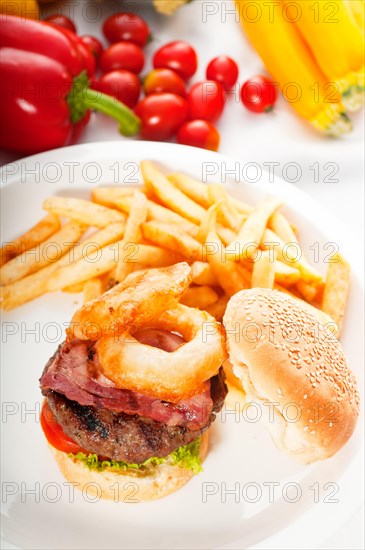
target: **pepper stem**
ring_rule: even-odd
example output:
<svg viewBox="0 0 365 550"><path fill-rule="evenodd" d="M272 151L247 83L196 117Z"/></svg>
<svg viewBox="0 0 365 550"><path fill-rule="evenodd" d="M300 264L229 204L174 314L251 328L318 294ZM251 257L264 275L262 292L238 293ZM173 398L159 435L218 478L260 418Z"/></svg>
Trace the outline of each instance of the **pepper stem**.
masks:
<svg viewBox="0 0 365 550"><path fill-rule="evenodd" d="M138 133L140 126L140 120L126 105L112 97L89 88L84 91L83 98L83 102L85 106L91 109L99 111L116 119L119 123L119 130L122 135L127 136L132 136Z"/></svg>
<svg viewBox="0 0 365 550"><path fill-rule="evenodd" d="M121 102L112 97L89 88L89 80L85 71L74 79L73 87L67 98L70 108L71 119L74 124L83 118L89 109L99 111L114 118L118 121L120 133L125 136L133 136L139 132L141 122L134 112Z"/></svg>

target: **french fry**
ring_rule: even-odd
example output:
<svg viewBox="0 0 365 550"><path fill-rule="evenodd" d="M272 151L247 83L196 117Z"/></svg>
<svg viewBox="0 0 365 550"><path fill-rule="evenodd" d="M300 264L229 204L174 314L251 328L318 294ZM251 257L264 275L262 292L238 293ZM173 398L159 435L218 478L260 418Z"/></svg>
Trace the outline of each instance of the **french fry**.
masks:
<svg viewBox="0 0 365 550"><path fill-rule="evenodd" d="M315 302L318 294L318 286L311 285L301 280L300 280L296 283L296 287L305 300L310 303Z"/></svg>
<svg viewBox="0 0 365 550"><path fill-rule="evenodd" d="M99 254L101 248L124 236L124 222L110 225L110 226L98 231L80 243L74 246L71 252L56 262L48 265L41 270L11 284L1 288L1 305L4 309L9 310L19 306L48 292L48 286L53 276L60 268L67 267L68 279L63 287L61 286L54 290L59 290L63 288L77 284L82 284L87 278L80 281L77 278L77 261L86 257L85 263L91 267L95 266L95 252ZM111 270L115 265L115 261L116 251L112 252ZM71 275L75 271L75 278Z"/></svg>
<svg viewBox="0 0 365 550"><path fill-rule="evenodd" d="M220 285L228 296L232 296L241 290L248 287L240 270L238 264L232 261L226 259L225 249L217 234L213 232L210 232L207 238L205 245L204 259L208 261Z"/></svg>
<svg viewBox="0 0 365 550"><path fill-rule="evenodd" d="M282 203L276 199L270 199L258 206L247 218L237 236L236 241L231 243L226 250L228 256L234 255L235 257L253 259L262 240L268 220L273 213L280 207ZM239 249L237 251L237 244Z"/></svg>
<svg viewBox="0 0 365 550"><path fill-rule="evenodd" d="M141 164L141 170L146 186L152 188L154 193L165 206L167 206L173 210L194 223L199 224L206 210L189 198L172 184L158 168L151 161L143 161Z"/></svg>
<svg viewBox="0 0 365 550"><path fill-rule="evenodd" d="M8 285L28 275L40 270L48 264L55 262L68 252L80 238L87 228L87 226L76 221L71 221L64 226L45 241L41 243L34 248L14 258L5 264L0 269L0 277L1 285Z"/></svg>
<svg viewBox="0 0 365 550"><path fill-rule="evenodd" d="M52 214L48 214L34 226L24 234L10 242L4 244L4 245L0 250L0 267L13 258L35 247L39 244L47 239L60 229L61 224L58 216Z"/></svg>
<svg viewBox="0 0 365 550"><path fill-rule="evenodd" d="M287 264L282 262L276 258L275 259L274 265L275 269L275 282L281 285L290 286L294 284L299 281L301 277L301 273L298 269ZM247 260L241 260L240 265L248 272L252 272L254 266L254 262ZM270 252L271 257L276 257L275 253Z"/></svg>
<svg viewBox="0 0 365 550"><path fill-rule="evenodd" d="M209 286L205 286L189 287L185 292L181 298L180 303L190 307L202 309L203 310L217 301L219 297L217 293Z"/></svg>
<svg viewBox="0 0 365 550"><path fill-rule="evenodd" d="M221 221L223 225L231 229L236 232L239 231L245 219L243 215L238 213L233 204L229 199L228 195L225 188L219 184L208 184L208 190L209 196L213 204L219 203L219 210L221 217Z"/></svg>
<svg viewBox="0 0 365 550"><path fill-rule="evenodd" d="M98 187L93 189L91 193L93 202L100 204L107 207L114 208L115 202L116 200L121 199L125 197L132 197L137 188L131 187L117 186L119 187Z"/></svg>
<svg viewBox="0 0 365 550"><path fill-rule="evenodd" d="M62 291L67 293L76 294L83 292L85 284L86 283L79 283L77 284L71 285L62 289Z"/></svg>
<svg viewBox="0 0 365 550"><path fill-rule="evenodd" d="M230 229L219 224L217 224L216 232L226 247L227 246L231 243L234 242L237 237L237 233L236 233Z"/></svg>
<svg viewBox="0 0 365 550"><path fill-rule="evenodd" d="M229 298L226 294L224 294L214 303L209 306L207 306L206 311L211 315L216 318L217 321L222 321L227 305Z"/></svg>
<svg viewBox="0 0 365 550"><path fill-rule="evenodd" d="M135 267L137 264L147 268L167 267L174 264L179 262L184 261L184 257L176 253L157 246L144 244L138 244L135 250L132 254L132 257Z"/></svg>
<svg viewBox="0 0 365 550"><path fill-rule="evenodd" d="M262 252L259 259L254 263L252 274L251 287L255 289L255 287L272 289L274 288L275 276L275 260L273 261L271 257L269 252Z"/></svg>
<svg viewBox="0 0 365 550"><path fill-rule="evenodd" d="M281 212L275 211L268 221L268 226L273 232L277 234L284 243L298 243L298 240L289 222Z"/></svg>
<svg viewBox="0 0 365 550"><path fill-rule="evenodd" d="M319 304L323 303L322 302L325 284L325 283L322 279L322 282L316 285L315 286L317 293L314 301Z"/></svg>
<svg viewBox="0 0 365 550"><path fill-rule="evenodd" d="M202 206L202 207L207 209L212 203L212 199L209 195L208 186L207 184L180 173L173 173L168 175L168 178L177 188L194 201ZM229 200L239 213L243 214L247 214L253 211L253 208L249 205L230 196Z"/></svg>
<svg viewBox="0 0 365 550"><path fill-rule="evenodd" d="M86 303L100 296L106 290L106 286L101 278L92 278L84 283L83 294L83 303Z"/></svg>
<svg viewBox="0 0 365 550"><path fill-rule="evenodd" d="M124 236L115 273L116 280L120 282L126 278L133 270L133 260L129 261L131 254L131 248L141 241L141 225L147 220L147 198L143 193L136 191L131 204L130 213L127 222Z"/></svg>
<svg viewBox="0 0 365 550"><path fill-rule="evenodd" d="M211 205L221 201L226 201L227 199L227 193L223 185L219 184L208 184L207 187L209 200Z"/></svg>
<svg viewBox="0 0 365 550"><path fill-rule="evenodd" d="M330 259L322 298L321 309L335 321L338 326L338 334L341 335L348 296L350 283L350 277L351 273L350 266L342 256L338 253L335 253Z"/></svg>
<svg viewBox="0 0 365 550"><path fill-rule="evenodd" d="M92 191L93 202L69 197L53 197L44 201L44 207L50 214L11 244L23 247L20 255L15 248L2 247L0 260L1 308L11 309L47 292L62 290L66 292L84 292L84 300L92 300L113 284L125 278L129 273L156 267L166 267L185 260L192 264L192 284L181 301L191 306L205 309L219 320L223 317L229 297L244 288L259 287L272 288L290 295L310 308L310 303L321 304L324 311L318 314L323 321L338 322L341 329L349 283L349 267L340 255L334 256L325 285L322 276L303 257L294 227L278 209L282 202L271 198L254 208L242 201L230 196L222 184L205 184L182 174L171 174L167 177L151 161L144 161L140 164L145 186L141 192L132 187L98 187ZM70 228L78 227L79 239L88 226L101 229L79 243ZM50 255L44 260L34 260L31 256L42 255L50 243L59 245L58 254ZM61 228L58 216L69 218L70 222ZM326 309L335 320L328 317Z"/></svg>
<svg viewBox="0 0 365 550"><path fill-rule="evenodd" d="M310 284L318 284L322 282L322 277L302 256L302 252L298 258L298 250L299 244L296 245L292 251L292 247L283 241L270 229L266 229L263 236L262 243L263 248L267 250L268 249L273 248L279 260L299 270L303 281Z"/></svg>
<svg viewBox="0 0 365 550"><path fill-rule="evenodd" d="M220 205L220 200L218 203L212 204L204 214L202 218L196 238L199 242L204 243L209 233L216 230L217 215L217 211Z"/></svg>
<svg viewBox="0 0 365 550"><path fill-rule="evenodd" d="M209 195L208 188L207 184L201 182L183 174L179 173L168 174L168 179L182 192L188 197L206 209L212 205L212 201Z"/></svg>
<svg viewBox="0 0 365 550"><path fill-rule="evenodd" d="M151 221L142 225L142 234L145 239L161 247L176 253L180 254L189 261L193 262L197 260L202 260L203 249L203 245L186 233L174 225L163 224L159 222Z"/></svg>
<svg viewBox="0 0 365 550"><path fill-rule="evenodd" d="M98 277L110 271L115 267L119 253L120 247L123 240L103 248L99 250L98 262L91 262L88 256L84 256L73 263L64 265L55 271L47 283L46 289L48 292L60 290L64 287L83 282L95 277Z"/></svg>
<svg viewBox="0 0 365 550"><path fill-rule="evenodd" d="M251 288L252 273L243 265L241 264L237 264L236 262L237 269L240 274L242 279L243 279L245 286L245 288Z"/></svg>
<svg viewBox="0 0 365 550"><path fill-rule="evenodd" d="M254 211L254 208L246 203L233 197L230 197L230 201L239 213L244 215L247 216Z"/></svg>
<svg viewBox="0 0 365 550"><path fill-rule="evenodd" d="M197 225L169 209L154 202L147 199L148 209L147 220L149 221L153 220L163 222L161 223L176 224L190 235L196 237L199 229ZM133 198L132 196L127 196L115 200L114 206L120 209L124 212L128 214L130 209Z"/></svg>
<svg viewBox="0 0 365 550"><path fill-rule="evenodd" d="M222 222L225 227L231 229L235 232L239 232L243 224L247 220L247 215L239 214L233 205L231 201L227 200L221 203L220 210L222 217Z"/></svg>
<svg viewBox="0 0 365 550"><path fill-rule="evenodd" d="M294 284L299 281L301 276L300 271L296 268L282 262L276 259L275 264L275 282L276 282L285 286L289 286Z"/></svg>
<svg viewBox="0 0 365 550"><path fill-rule="evenodd" d="M124 221L127 218L120 212L86 200L67 197L53 197L46 199L43 203L43 209L78 222L97 227L102 228L112 223Z"/></svg>
<svg viewBox="0 0 365 550"><path fill-rule="evenodd" d="M191 265L192 271L192 280L194 284L199 285L206 286L204 285L213 286L219 286L219 283L209 263L205 262L196 261Z"/></svg>
<svg viewBox="0 0 365 550"><path fill-rule="evenodd" d="M302 301L304 301L301 295L295 286L288 288L277 283L274 284L274 289L284 293L292 297L293 298L298 299Z"/></svg>
<svg viewBox="0 0 365 550"><path fill-rule="evenodd" d="M53 270L73 263L84 257L89 259L87 260L91 262L96 262L100 249L119 240L124 236L125 230L125 226L124 222L117 222L95 232L74 246L68 257L68 256L63 257L58 261L53 264Z"/></svg>

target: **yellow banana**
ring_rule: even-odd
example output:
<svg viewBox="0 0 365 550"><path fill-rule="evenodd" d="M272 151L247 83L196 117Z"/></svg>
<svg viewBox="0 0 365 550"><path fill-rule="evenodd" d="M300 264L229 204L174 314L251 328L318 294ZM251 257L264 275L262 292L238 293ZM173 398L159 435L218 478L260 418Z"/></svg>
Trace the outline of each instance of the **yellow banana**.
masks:
<svg viewBox="0 0 365 550"><path fill-rule="evenodd" d="M351 129L351 124L347 116L339 94L329 89L327 80L317 65L312 55L293 24L284 17L282 6L276 0L265 0L265 2L253 2L249 0L235 0L241 23L250 41L262 59L267 69L282 91L284 98L288 100L297 113L309 121L317 128L331 135L337 136Z"/></svg>
<svg viewBox="0 0 365 550"><path fill-rule="evenodd" d="M357 110L362 104L364 100L364 70L365 40L353 16L344 0L332 0L328 2L319 1L313 2L306 0L298 0L294 3L287 0L281 0L288 17L291 21L293 15L297 19L295 23L304 40L308 45L320 68L330 82L337 86L343 97L343 103L348 110Z"/></svg>

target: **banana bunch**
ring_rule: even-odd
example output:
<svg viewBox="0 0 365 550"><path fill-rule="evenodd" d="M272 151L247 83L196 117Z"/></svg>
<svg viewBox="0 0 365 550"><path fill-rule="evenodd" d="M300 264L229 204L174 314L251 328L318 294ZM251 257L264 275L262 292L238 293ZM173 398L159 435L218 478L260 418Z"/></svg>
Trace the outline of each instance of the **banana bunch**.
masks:
<svg viewBox="0 0 365 550"><path fill-rule="evenodd" d="M300 0L293 2L286 0L264 0L253 2L249 0L235 0L241 23L249 40L260 56L269 72L280 88L284 97L292 106L296 112L318 129L330 135L337 136L351 130L351 123L345 111L356 111L364 102L364 58L365 46L364 35L361 28L364 14L364 0L331 0L331 2Z"/></svg>

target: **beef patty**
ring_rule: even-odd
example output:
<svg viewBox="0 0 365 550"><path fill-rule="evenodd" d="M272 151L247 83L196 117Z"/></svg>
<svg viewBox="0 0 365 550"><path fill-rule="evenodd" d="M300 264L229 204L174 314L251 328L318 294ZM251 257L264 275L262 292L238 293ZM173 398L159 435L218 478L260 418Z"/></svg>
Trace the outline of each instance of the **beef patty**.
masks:
<svg viewBox="0 0 365 550"><path fill-rule="evenodd" d="M130 463L141 463L153 456L163 458L180 447L188 444L206 431L223 405L227 390L223 368L221 368L218 375L211 379L211 395L214 402L213 411L210 415L206 424L199 430L190 430L186 427L172 426L136 415L129 415L125 413L117 413L105 408L96 408L89 406L83 406L76 402L68 399L63 395L52 390L48 389L42 392L47 398L50 407L55 419L61 426L66 434L86 450L99 456Z"/></svg>

